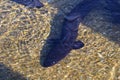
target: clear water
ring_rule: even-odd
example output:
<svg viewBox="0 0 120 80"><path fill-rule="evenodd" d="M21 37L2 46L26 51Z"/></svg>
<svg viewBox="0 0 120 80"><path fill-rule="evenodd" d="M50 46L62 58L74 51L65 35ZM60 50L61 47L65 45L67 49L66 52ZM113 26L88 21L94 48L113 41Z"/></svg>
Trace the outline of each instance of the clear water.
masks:
<svg viewBox="0 0 120 80"><path fill-rule="evenodd" d="M80 24L78 30L78 35L77 40L82 40L85 44L84 48L79 49L70 51L70 53L62 60L55 65L48 68L45 68L40 65L40 52L43 48L44 44L51 32L52 32L52 38L57 38L60 34L60 30L65 14L69 13L78 3L78 1L78 0L55 0L51 0L52 2L46 5L47 1L43 1L43 2L45 6L39 9L35 8L36 9L29 9L27 8L23 5L7 0L1 0L0 5L0 80L119 80L120 78L120 44L120 35L119 20L116 24L112 21L117 20L112 17L114 16L111 17L108 10L104 10L103 8L106 4L106 2L101 0L102 8L101 6L97 7L90 12L84 19ZM51 31L51 27L52 29L54 31ZM79 0L79 1L83 1L84 0Z"/></svg>

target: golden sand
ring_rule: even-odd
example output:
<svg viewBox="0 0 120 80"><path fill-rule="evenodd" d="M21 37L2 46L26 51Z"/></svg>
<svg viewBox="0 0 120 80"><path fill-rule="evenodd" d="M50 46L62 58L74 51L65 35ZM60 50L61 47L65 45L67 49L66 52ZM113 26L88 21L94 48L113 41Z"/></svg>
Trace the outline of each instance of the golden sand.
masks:
<svg viewBox="0 0 120 80"><path fill-rule="evenodd" d="M43 68L39 63L40 50L42 50L42 46L44 45L45 41L50 33L51 27L52 26L61 26L61 24L63 20L63 16L66 13L70 12L70 11L78 2L76 1L83 1L81 0L51 0L53 1L50 5L46 2L44 7L39 9L29 9L24 6L8 0L0 0L0 64L3 64L4 66L0 67L1 70L5 68L8 68L7 73L11 75L12 76L9 76L5 74L7 72L0 73L0 80L3 80L2 76L4 75L5 76L5 80L27 80L25 79L32 80L120 80L120 45L119 47L120 42L120 38L116 36L120 33L116 27L117 26L119 27L120 25L114 25L106 21L102 21L105 19L102 16L98 15L96 11L91 12L80 25L79 28L79 35L77 39L82 40L85 44L85 46L81 49L76 50L72 50L68 56L57 64L51 67L47 68ZM110 26L114 27L111 31L106 27L111 27ZM60 30L56 30L55 35ZM112 31L114 32L112 33L107 33ZM116 34L112 34L115 33L116 31ZM114 38L115 40L112 39Z"/></svg>

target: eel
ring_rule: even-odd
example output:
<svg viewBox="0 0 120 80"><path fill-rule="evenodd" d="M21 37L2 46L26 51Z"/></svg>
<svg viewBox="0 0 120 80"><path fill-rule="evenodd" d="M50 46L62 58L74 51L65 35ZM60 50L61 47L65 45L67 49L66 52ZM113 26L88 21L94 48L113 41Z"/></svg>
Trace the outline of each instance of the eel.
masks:
<svg viewBox="0 0 120 80"><path fill-rule="evenodd" d="M28 7L29 8L40 8L44 6L43 3L42 3L38 0L10 0L15 2L16 2L16 3L24 5Z"/></svg>
<svg viewBox="0 0 120 80"><path fill-rule="evenodd" d="M76 41L76 39L78 35L78 28L80 23L84 18L96 5L99 1L100 0L83 0L85 1L81 2L71 10L71 12L67 14L67 15L64 19L61 31L61 34L59 39L48 39L47 42L49 43L53 43L53 45L52 45L50 50L48 51L46 52L48 53L41 53L40 60L40 62L41 66L45 67L49 67L54 65L60 61L68 55L72 49L78 49L83 47L84 45L85 44L81 41L80 40Z"/></svg>

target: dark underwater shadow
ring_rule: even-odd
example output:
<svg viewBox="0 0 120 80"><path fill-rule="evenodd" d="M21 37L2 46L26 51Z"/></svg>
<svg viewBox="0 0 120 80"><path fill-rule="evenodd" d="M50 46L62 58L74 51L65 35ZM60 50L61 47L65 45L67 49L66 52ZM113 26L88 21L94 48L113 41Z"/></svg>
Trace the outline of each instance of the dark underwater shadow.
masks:
<svg viewBox="0 0 120 80"><path fill-rule="evenodd" d="M58 60L60 60L65 57L61 56L64 55L61 53L62 54L58 56L59 53L65 50L59 46L60 50L58 51L56 51L52 48L55 48L57 50L55 45L59 42L60 38L61 33L62 35L62 30L64 31L65 23L67 22L65 18L64 20L64 16L67 15L67 19L72 22L73 21L73 24L69 24L69 23L66 25L71 25L76 28L76 31L78 30L78 26L76 27L76 23L74 23L76 21L76 14L77 16L79 18L80 18L79 24L80 23L81 23L91 28L94 32L99 33L106 37L111 41L115 42L116 44L120 44L120 34L119 36L120 29L119 25L120 21L118 17L117 19L118 16L120 17L120 15L118 15L116 17L116 10L118 14L119 12L120 14L120 9L118 8L120 5L119 3L118 5L115 1L111 0L84 0L79 3L72 9L71 9L70 13L60 14L61 13L61 9L59 5L54 5L54 7L58 9L58 14L56 14L56 15L51 22L51 30L50 34L47 39L46 42L43 47L40 53L40 64L44 67L48 67L53 65L57 63L59 61L56 59L60 57L61 59ZM99 20L103 22L105 21L109 23L107 24L111 24L111 26L109 25L110 26L101 25L100 27L96 27L97 23L96 23L93 21L95 18L90 19L90 18L84 20L84 19L88 14L88 13L92 11L96 11L97 13L98 14L94 16L98 16L103 17L103 20ZM67 55L70 51L66 51L66 53L63 53ZM91 22L88 24L86 23ZM118 26L113 26L116 25ZM69 36L71 35L66 35ZM112 14L111 12L112 10ZM78 16L81 15L79 17ZM75 17L75 21L74 20ZM70 50L72 50L71 48ZM69 46L68 47L69 49Z"/></svg>
<svg viewBox="0 0 120 80"><path fill-rule="evenodd" d="M0 63L0 80L28 80L22 76L24 75L22 75L17 72L15 72L9 68L4 65L5 64Z"/></svg>

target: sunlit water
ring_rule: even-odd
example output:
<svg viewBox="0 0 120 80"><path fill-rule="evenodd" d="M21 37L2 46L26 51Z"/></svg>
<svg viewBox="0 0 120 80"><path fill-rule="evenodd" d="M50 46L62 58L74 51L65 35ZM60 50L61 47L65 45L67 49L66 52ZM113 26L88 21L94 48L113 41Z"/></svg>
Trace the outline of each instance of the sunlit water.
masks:
<svg viewBox="0 0 120 80"><path fill-rule="evenodd" d="M119 32L119 25L116 25L111 23L107 21L105 21L105 18L98 14L97 15L97 11L90 12L83 22L80 24L78 34L79 32L79 37L78 35L77 39L83 41L86 45L81 49L76 50L72 50L67 57L66 57L61 61L57 64L51 67L47 68L43 68L40 64L40 58L39 60L40 54L40 50L42 50L42 47L45 43L45 41L50 33L51 27L52 26L61 26L61 25L63 18L64 13L68 13L77 2L79 0L73 0L73 2L69 0L50 0L52 4L46 4L48 3L44 1L45 5L43 8L39 9L29 9L22 5L6 0L1 0L0 5L0 80L33 80L119 80L120 78L120 51L119 40L120 40L117 36ZM59 34L59 30L56 30L56 31L53 36L54 37ZM55 19L53 18L57 15L58 15ZM110 30L108 30L109 28L110 26ZM53 4L55 5L50 5ZM114 28L112 27L115 26ZM114 38L115 40L112 39Z"/></svg>

